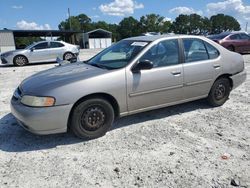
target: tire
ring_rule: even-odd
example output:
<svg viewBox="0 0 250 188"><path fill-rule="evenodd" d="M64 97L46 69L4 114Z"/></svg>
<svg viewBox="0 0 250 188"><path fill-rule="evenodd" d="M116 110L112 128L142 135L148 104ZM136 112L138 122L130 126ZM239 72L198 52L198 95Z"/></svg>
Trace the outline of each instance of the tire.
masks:
<svg viewBox="0 0 250 188"><path fill-rule="evenodd" d="M214 107L217 107L222 105L227 101L230 94L231 88L229 79L225 78L218 78L214 83L210 91L207 99L209 104Z"/></svg>
<svg viewBox="0 0 250 188"><path fill-rule="evenodd" d="M74 108L71 114L69 127L76 136L80 138L94 139L102 136L105 135L112 125L114 120L114 110L112 106L109 102L104 99L100 98L93 98L84 101L80 103L75 107Z"/></svg>
<svg viewBox="0 0 250 188"><path fill-rule="evenodd" d="M28 60L25 56L21 55L17 55L16 57L15 55L13 62L15 66L23 66L27 64L28 62Z"/></svg>
<svg viewBox="0 0 250 188"><path fill-rule="evenodd" d="M229 50L233 52L235 52L235 47L232 45L231 44L228 48L228 50Z"/></svg>
<svg viewBox="0 0 250 188"><path fill-rule="evenodd" d="M70 52L66 52L63 56L64 61L65 60L69 60L74 57L74 54Z"/></svg>

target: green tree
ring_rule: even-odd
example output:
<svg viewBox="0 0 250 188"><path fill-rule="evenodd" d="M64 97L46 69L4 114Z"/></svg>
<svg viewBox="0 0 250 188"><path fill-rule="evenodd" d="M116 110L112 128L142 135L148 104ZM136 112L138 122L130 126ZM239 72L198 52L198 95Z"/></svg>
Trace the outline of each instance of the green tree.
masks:
<svg viewBox="0 0 250 188"><path fill-rule="evenodd" d="M104 21L99 21L95 23L93 23L93 27L96 29L100 28L105 30L109 30L109 24Z"/></svg>
<svg viewBox="0 0 250 188"><path fill-rule="evenodd" d="M17 49L22 49L31 44L35 42L36 42L40 41L45 40L39 37L15 37L15 44Z"/></svg>
<svg viewBox="0 0 250 188"><path fill-rule="evenodd" d="M165 21L164 22L164 17L157 14L147 14L149 15L142 16L140 19L140 24L142 31L142 32L146 33L144 32L161 32Z"/></svg>
<svg viewBox="0 0 250 188"><path fill-rule="evenodd" d="M131 16L126 18L125 18L120 22L118 26L117 31L120 35L120 38L125 38L139 35L141 33L140 28L140 26L138 20L137 20Z"/></svg>
<svg viewBox="0 0 250 188"><path fill-rule="evenodd" d="M175 33L178 34L188 34L190 30L190 19L188 15L185 15L181 14L177 17L176 17L175 21L172 24L171 30Z"/></svg>
<svg viewBox="0 0 250 188"><path fill-rule="evenodd" d="M241 29L240 26L240 25L236 19L231 16L226 15L222 14L216 14L218 15L211 16L210 20L211 24L211 31L213 34L220 33L224 31L239 31Z"/></svg>
<svg viewBox="0 0 250 188"><path fill-rule="evenodd" d="M78 31L81 31L79 30L84 31L82 30L87 31L91 30L92 27L91 20L88 16L84 14L81 14L77 16L72 16L64 21L61 22L58 26L59 30L71 30L69 29ZM70 26L71 23L71 28Z"/></svg>
<svg viewBox="0 0 250 188"><path fill-rule="evenodd" d="M207 34L211 33L211 23L209 19L210 18L204 17L203 20L203 25L202 34Z"/></svg>
<svg viewBox="0 0 250 188"><path fill-rule="evenodd" d="M112 38L114 42L115 42L121 38L120 33L118 31L118 25L116 24L109 24L109 31L112 32Z"/></svg>
<svg viewBox="0 0 250 188"><path fill-rule="evenodd" d="M163 33L167 33L171 32L171 28L172 24L170 21L163 21L162 25L160 27L160 32Z"/></svg>

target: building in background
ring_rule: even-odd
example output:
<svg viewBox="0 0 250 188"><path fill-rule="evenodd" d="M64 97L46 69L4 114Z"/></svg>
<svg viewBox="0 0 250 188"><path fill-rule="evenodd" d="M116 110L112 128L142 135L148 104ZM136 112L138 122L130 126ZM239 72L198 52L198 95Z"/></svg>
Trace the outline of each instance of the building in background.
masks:
<svg viewBox="0 0 250 188"><path fill-rule="evenodd" d="M13 30L3 29L5 30L0 30L0 53L17 49L22 49L24 48L31 43L35 41L44 40L55 40L55 39L64 41L73 44L78 45L82 48L88 48L92 49L99 48L104 48L109 47L112 43L112 33L108 31L101 29L97 29L86 33L82 33L81 31L47 30ZM22 40L26 38L26 39L30 39L28 40ZM27 41L25 42L21 43L23 42L21 41Z"/></svg>
<svg viewBox="0 0 250 188"><path fill-rule="evenodd" d="M0 53L2 53L8 51L14 50L16 49L15 44L14 36L12 31L7 30L3 30L1 31L0 32Z"/></svg>
<svg viewBox="0 0 250 188"><path fill-rule="evenodd" d="M83 40L83 44L84 48L95 49L102 48L106 48L110 46L111 46L112 42L112 33L106 30L102 29L95 29L97 30L90 31L86 33L84 33Z"/></svg>

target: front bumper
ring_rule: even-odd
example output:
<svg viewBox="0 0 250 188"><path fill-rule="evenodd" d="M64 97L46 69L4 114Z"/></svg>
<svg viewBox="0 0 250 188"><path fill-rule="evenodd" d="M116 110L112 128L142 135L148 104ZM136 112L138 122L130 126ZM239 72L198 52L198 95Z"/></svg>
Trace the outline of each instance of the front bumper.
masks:
<svg viewBox="0 0 250 188"><path fill-rule="evenodd" d="M234 89L243 83L246 79L247 75L246 70L245 70L241 72L232 76L231 77L231 78L233 82L233 89Z"/></svg>
<svg viewBox="0 0 250 188"><path fill-rule="evenodd" d="M1 57L1 63L4 64L14 64L12 63L13 59L12 58L7 56L8 57L6 57L2 55L1 55L0 59Z"/></svg>
<svg viewBox="0 0 250 188"><path fill-rule="evenodd" d="M67 129L68 119L72 105L66 105L50 107L40 108L35 108L26 106L21 103L20 104L20 99L16 99L15 97L12 97L11 104L11 111L12 113L15 117L20 125L27 130L35 134L43 135L59 133L67 132Z"/></svg>

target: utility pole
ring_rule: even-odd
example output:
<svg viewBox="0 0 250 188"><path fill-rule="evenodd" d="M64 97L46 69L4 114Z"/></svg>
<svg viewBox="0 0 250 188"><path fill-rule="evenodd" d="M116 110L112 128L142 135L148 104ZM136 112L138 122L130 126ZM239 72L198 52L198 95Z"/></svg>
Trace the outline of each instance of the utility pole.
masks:
<svg viewBox="0 0 250 188"><path fill-rule="evenodd" d="M248 27L248 22L246 22L246 26L245 30L247 33Z"/></svg>
<svg viewBox="0 0 250 188"><path fill-rule="evenodd" d="M69 25L71 31L71 22L70 9L68 7L68 13L69 19L68 17L69 21Z"/></svg>

